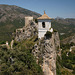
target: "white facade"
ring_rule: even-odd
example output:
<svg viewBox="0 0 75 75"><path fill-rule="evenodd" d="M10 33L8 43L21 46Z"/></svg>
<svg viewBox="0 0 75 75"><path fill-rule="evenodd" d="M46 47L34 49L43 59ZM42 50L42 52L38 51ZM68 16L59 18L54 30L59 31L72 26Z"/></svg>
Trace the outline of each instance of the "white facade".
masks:
<svg viewBox="0 0 75 75"><path fill-rule="evenodd" d="M46 32L51 30L52 33L53 29L51 27L51 20L49 19L38 19L38 38L42 39L41 38L43 37L45 37L43 36L47 33Z"/></svg>

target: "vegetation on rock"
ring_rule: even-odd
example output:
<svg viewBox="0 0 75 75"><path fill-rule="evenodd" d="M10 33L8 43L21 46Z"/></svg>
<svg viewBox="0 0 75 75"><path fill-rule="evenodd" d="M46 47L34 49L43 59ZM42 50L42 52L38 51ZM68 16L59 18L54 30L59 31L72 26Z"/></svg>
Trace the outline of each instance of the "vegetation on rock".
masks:
<svg viewBox="0 0 75 75"><path fill-rule="evenodd" d="M31 52L32 52L32 49L35 43L34 40L37 38L33 38L26 40L24 42L24 40L21 42L16 42L15 40L14 47L13 49L9 49L8 51L8 49L0 48L0 75L43 75L43 73L40 66L36 63L36 59L34 57Z"/></svg>
<svg viewBox="0 0 75 75"><path fill-rule="evenodd" d="M75 45L72 43L70 44L64 44L66 45L62 44L61 46L62 50L61 53L61 57L57 56L57 75L75 75L75 59L74 61L75 57L75 50L74 50L70 52L70 50L69 50L71 46Z"/></svg>

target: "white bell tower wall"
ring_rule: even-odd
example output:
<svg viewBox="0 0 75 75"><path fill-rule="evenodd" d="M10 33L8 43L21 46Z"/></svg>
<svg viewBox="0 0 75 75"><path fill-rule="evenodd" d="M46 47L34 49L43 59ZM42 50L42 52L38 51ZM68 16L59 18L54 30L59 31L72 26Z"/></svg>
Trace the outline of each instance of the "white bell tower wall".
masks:
<svg viewBox="0 0 75 75"><path fill-rule="evenodd" d="M43 19L45 20L38 20L38 38L41 38L45 36L43 35L45 35L48 30L49 32L49 30L51 27L51 20L47 20Z"/></svg>

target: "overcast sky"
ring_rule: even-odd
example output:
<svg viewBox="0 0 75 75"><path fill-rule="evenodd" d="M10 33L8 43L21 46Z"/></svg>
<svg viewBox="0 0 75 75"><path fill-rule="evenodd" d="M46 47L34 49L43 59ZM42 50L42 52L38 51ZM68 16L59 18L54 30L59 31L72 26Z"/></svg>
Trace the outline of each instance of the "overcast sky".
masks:
<svg viewBox="0 0 75 75"><path fill-rule="evenodd" d="M58 17L67 18L75 18L75 0L0 0L0 4L4 4L13 5L19 6L23 8L24 8L37 12L41 14L43 14L44 10L45 10L47 15L52 18L54 18L58 16Z"/></svg>

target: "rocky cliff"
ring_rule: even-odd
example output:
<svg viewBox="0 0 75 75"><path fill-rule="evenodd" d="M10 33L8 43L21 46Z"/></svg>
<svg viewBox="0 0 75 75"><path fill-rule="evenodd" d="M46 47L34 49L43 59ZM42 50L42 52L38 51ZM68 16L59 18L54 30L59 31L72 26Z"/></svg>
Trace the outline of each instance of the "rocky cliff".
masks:
<svg viewBox="0 0 75 75"><path fill-rule="evenodd" d="M44 75L56 75L56 62L57 50L58 46L60 49L60 42L58 32L54 32L53 34L52 32L52 37L48 39L43 38L41 41L40 39L38 44L35 44L33 52L34 55L37 59L37 63L40 64L44 73Z"/></svg>
<svg viewBox="0 0 75 75"><path fill-rule="evenodd" d="M52 37L46 38L46 36L41 39L38 39L34 40L38 42L35 42L35 44L32 50L32 52L36 59L37 65L38 63L41 67L44 73L44 75L56 75L56 58L57 54L59 51L60 45L60 41L58 32L53 32L52 31L51 36ZM37 24L33 21L32 21L26 26L28 27L24 27L16 30L15 40L19 41L23 41L22 40L30 38L34 36L37 36Z"/></svg>

